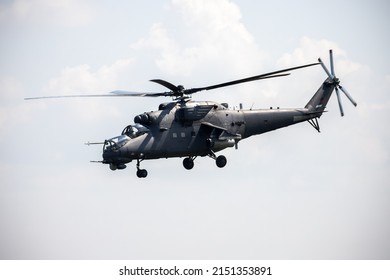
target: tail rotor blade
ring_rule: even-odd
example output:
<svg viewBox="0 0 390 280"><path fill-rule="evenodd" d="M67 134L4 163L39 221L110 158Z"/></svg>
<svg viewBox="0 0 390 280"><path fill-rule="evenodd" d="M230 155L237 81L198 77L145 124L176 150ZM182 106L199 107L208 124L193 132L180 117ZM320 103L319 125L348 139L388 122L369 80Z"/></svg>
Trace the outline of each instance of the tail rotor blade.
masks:
<svg viewBox="0 0 390 280"><path fill-rule="evenodd" d="M330 60L331 74L333 77L336 77L334 69L334 65L333 54L333 52L331 48L329 51L330 56Z"/></svg>
<svg viewBox="0 0 390 280"><path fill-rule="evenodd" d="M327 68L326 67L324 63L322 62L321 58L318 58L318 60L322 67L329 77L329 78L333 80L334 78Z"/></svg>
<svg viewBox="0 0 390 280"><path fill-rule="evenodd" d="M339 86L340 90L343 92L350 101L356 108L357 104L350 95L345 88L340 85Z"/></svg>
<svg viewBox="0 0 390 280"><path fill-rule="evenodd" d="M336 94L338 102L341 115L342 116L344 116L344 113L342 105L341 100L339 89L340 89L354 106L357 106L357 104L353 99L346 89L341 86L340 84L340 80L336 77L334 64L333 53L332 49L329 50L330 62L330 72L320 58L318 60L324 70L328 76L329 78L326 82L332 83L336 92Z"/></svg>
<svg viewBox="0 0 390 280"><path fill-rule="evenodd" d="M336 94L339 106L341 116L344 116L344 113L341 101L340 95L337 87L335 88L336 90Z"/></svg>

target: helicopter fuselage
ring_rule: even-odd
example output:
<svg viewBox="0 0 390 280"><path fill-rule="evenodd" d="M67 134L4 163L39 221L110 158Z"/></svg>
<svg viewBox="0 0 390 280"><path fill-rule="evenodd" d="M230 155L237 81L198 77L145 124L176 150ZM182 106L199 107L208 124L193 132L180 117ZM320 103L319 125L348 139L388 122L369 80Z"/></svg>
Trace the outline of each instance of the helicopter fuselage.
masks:
<svg viewBox="0 0 390 280"><path fill-rule="evenodd" d="M214 153L230 147L237 147L239 141L252 136L311 119L317 115L308 113L308 108L296 109L251 109L245 110L238 108L228 108L227 104L208 101L188 101L182 100L177 102L164 103L159 106L159 110L138 115L133 119L137 125L144 127L143 131L134 134L135 126L127 126L122 133L122 141L114 142L106 140L103 150L103 163L108 163L114 169L122 167L133 160L138 160L178 157L187 157L194 158L198 156L210 156L216 158Z"/></svg>

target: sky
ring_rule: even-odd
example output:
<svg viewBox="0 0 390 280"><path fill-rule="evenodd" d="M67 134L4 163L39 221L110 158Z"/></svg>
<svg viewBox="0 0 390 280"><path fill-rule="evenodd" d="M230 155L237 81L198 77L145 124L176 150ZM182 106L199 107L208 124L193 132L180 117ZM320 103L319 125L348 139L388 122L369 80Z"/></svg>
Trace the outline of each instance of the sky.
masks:
<svg viewBox="0 0 390 280"><path fill-rule="evenodd" d="M390 161L390 133L386 126L390 107L389 34L388 1L331 1L170 0L142 1L11 0L0 2L0 222L0 259L390 259ZM130 163L127 169L113 172L105 165L89 162L101 159L102 146L85 146L86 141L99 141L119 135L124 127L132 123L135 115L157 109L159 104L170 100L162 98L97 98L24 101L25 97L76 94L104 94L117 89L136 91L166 91L148 80L158 78L190 88L205 86L317 61L318 57L329 63L328 49L334 49L335 73L359 105L355 107L342 95L345 116L341 118L335 96L330 99L326 112L320 120L321 133L317 133L307 122L240 141L238 151L233 148L219 152L227 157L228 165L220 170L210 158L196 158L194 170L185 170L179 158L141 162L150 175L144 179L137 179L135 163ZM243 102L244 108L303 107L327 77L319 66L299 70L286 77L198 93L192 99L225 102L234 107Z"/></svg>

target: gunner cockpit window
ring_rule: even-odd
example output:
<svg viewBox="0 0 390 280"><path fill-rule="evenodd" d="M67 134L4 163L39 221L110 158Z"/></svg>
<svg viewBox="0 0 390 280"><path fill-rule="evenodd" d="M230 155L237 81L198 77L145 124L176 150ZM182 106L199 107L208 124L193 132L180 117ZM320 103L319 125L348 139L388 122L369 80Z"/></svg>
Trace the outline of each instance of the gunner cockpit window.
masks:
<svg viewBox="0 0 390 280"><path fill-rule="evenodd" d="M103 149L105 151L116 151L126 144L130 139L127 135L121 135L116 137L115 137L105 141Z"/></svg>

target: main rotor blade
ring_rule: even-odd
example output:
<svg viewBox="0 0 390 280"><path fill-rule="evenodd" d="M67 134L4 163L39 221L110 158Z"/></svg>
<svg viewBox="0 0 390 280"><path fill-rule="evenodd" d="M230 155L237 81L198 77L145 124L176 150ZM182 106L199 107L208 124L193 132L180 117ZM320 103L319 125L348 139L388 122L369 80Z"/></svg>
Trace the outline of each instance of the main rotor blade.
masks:
<svg viewBox="0 0 390 280"><path fill-rule="evenodd" d="M255 76L237 80L232 81L214 85L205 87L188 89L185 93L190 94L200 91L205 90L210 90L223 87L249 82L257 80L271 78L285 76L290 75L289 73L285 74L278 74L281 73L286 72L312 66L319 64L320 63L311 63L313 64L309 64L301 66L290 68L280 70L267 73Z"/></svg>
<svg viewBox="0 0 390 280"><path fill-rule="evenodd" d="M153 79L149 81L157 83L169 89L174 92L175 92L179 91L178 87L172 84L171 83L161 79Z"/></svg>
<svg viewBox="0 0 390 280"><path fill-rule="evenodd" d="M24 98L24 100L28 100L45 99L50 99L67 98L78 98L91 97L95 98L96 97L116 97L121 95L103 94L101 95L68 95L50 96L32 97Z"/></svg>
<svg viewBox="0 0 390 280"><path fill-rule="evenodd" d="M349 94L345 88L340 85L339 86L340 90L343 92L350 101L356 108L357 104Z"/></svg>
<svg viewBox="0 0 390 280"><path fill-rule="evenodd" d="M117 91L113 91L108 94L104 94L96 95L98 94L88 95L68 95L50 96L32 97L24 98L24 100L29 100L48 99L71 98L83 98L110 97L132 97L130 96L137 97L152 97L167 96L171 96L173 92L153 93L134 92L118 90Z"/></svg>
<svg viewBox="0 0 390 280"><path fill-rule="evenodd" d="M67 95L51 96L33 97L25 98L25 100L44 99L69 98L101 97L121 97L125 96L144 97L174 96L183 96L184 94L189 95L196 92L204 90L209 90L248 82L257 80L264 79L279 77L290 75L290 73L283 73L290 71L308 67L316 65L321 63L325 67L319 58L320 63L315 63L289 68L284 69L263 74L251 77L246 78L223 83L205 87L198 88L194 88L183 90L182 86L176 86L164 80L158 79L149 80L156 83L157 83L171 90L171 92L154 93L146 92L136 92L124 91L120 90L112 91L111 94L103 94L99 95L95 94L91 95Z"/></svg>
<svg viewBox="0 0 390 280"><path fill-rule="evenodd" d="M192 94L201 91L206 90L210 90L223 87L229 86L242 83L253 81L257 80L264 79L279 77L286 76L290 75L290 73L285 73L287 74L272 75L274 76L258 77L258 76L242 79L215 85L201 88L193 88L185 90L186 94Z"/></svg>
<svg viewBox="0 0 390 280"><path fill-rule="evenodd" d="M135 92L120 90L116 90L116 91L109 92L115 95L112 96L118 96L141 97L153 97L168 96L172 96L174 95L173 92L152 93L148 92Z"/></svg>

